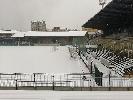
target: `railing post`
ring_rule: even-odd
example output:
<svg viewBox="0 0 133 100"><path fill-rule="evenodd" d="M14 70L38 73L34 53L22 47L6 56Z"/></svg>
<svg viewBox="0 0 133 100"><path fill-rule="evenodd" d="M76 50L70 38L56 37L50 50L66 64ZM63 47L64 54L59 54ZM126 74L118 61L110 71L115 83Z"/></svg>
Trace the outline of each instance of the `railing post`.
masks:
<svg viewBox="0 0 133 100"><path fill-rule="evenodd" d="M16 84L15 85L16 90L18 90L17 80L15 80Z"/></svg>
<svg viewBox="0 0 133 100"><path fill-rule="evenodd" d="M109 91L111 91L111 72L112 68L113 68L115 67L110 65L108 68L109 68Z"/></svg>
<svg viewBox="0 0 133 100"><path fill-rule="evenodd" d="M111 72L109 72L109 91L111 90L110 87L111 87L111 83L110 82L111 82L110 77L111 79Z"/></svg>
<svg viewBox="0 0 133 100"><path fill-rule="evenodd" d="M67 76L66 86L68 86L68 73Z"/></svg>
<svg viewBox="0 0 133 100"><path fill-rule="evenodd" d="M109 75L109 88L110 86L110 80L111 76L110 78L110 72Z"/></svg>
<svg viewBox="0 0 133 100"><path fill-rule="evenodd" d="M34 81L35 83L36 79L36 75L37 74L33 73Z"/></svg>
<svg viewBox="0 0 133 100"><path fill-rule="evenodd" d="M36 90L37 89L36 84L36 73L33 73L33 75L34 81L33 79L34 85L34 89Z"/></svg>
<svg viewBox="0 0 133 100"><path fill-rule="evenodd" d="M52 85L52 89L55 90L54 79L54 75L52 76L53 80Z"/></svg>

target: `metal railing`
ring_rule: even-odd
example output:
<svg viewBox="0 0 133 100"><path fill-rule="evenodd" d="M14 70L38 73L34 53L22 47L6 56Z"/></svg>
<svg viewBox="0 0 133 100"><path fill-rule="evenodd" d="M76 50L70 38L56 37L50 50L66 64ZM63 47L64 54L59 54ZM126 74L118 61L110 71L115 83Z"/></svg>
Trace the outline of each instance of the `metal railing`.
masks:
<svg viewBox="0 0 133 100"><path fill-rule="evenodd" d="M110 80L109 77L91 77L91 75L87 74L72 74L52 75L35 73L33 74L0 74L0 87L15 87L16 89L20 87L133 87L133 78L115 77L110 77Z"/></svg>

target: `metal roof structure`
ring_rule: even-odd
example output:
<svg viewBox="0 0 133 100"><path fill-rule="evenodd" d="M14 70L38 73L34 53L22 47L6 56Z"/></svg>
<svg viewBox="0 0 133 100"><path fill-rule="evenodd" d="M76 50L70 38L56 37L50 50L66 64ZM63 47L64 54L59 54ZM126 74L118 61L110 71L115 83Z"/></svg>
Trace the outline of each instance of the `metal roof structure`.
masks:
<svg viewBox="0 0 133 100"><path fill-rule="evenodd" d="M114 0L111 2L103 9L87 22L83 25L83 27L88 28L94 28L106 31L107 30L114 31L118 30L116 31L121 30L126 28L130 28L128 27L133 26L133 0Z"/></svg>

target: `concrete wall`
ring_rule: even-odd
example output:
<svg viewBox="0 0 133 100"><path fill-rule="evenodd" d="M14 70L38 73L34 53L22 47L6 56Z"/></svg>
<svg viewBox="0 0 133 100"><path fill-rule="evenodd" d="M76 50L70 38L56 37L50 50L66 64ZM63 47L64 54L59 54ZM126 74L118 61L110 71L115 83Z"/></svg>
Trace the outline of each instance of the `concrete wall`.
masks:
<svg viewBox="0 0 133 100"><path fill-rule="evenodd" d="M20 90L45 90L60 91L133 91L133 87L55 87L49 86L43 87L39 86L41 87L17 87L19 88L11 87L0 87L0 90L17 90L15 89Z"/></svg>

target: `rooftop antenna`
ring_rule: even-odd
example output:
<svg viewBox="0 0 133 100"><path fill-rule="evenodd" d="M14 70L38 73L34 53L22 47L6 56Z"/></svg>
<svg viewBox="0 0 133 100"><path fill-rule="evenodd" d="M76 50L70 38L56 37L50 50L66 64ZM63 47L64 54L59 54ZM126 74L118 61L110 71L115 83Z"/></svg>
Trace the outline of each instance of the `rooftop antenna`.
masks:
<svg viewBox="0 0 133 100"><path fill-rule="evenodd" d="M103 10L105 3L106 5L106 0L99 0L99 5L103 6L102 7Z"/></svg>

